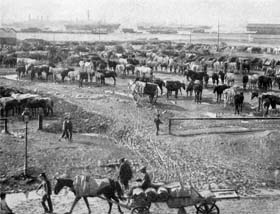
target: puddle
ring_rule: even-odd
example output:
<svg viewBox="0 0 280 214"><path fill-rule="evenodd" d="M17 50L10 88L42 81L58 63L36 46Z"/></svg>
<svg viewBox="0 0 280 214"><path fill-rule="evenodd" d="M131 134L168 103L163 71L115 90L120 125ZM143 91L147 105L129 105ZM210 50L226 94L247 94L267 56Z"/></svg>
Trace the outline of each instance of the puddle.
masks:
<svg viewBox="0 0 280 214"><path fill-rule="evenodd" d="M205 115L211 118L216 118L216 113L208 112L206 112Z"/></svg>
<svg viewBox="0 0 280 214"><path fill-rule="evenodd" d="M1 76L4 78L12 80L17 80L17 75L15 74L11 74L13 75L7 75ZM21 81L23 81L22 79Z"/></svg>

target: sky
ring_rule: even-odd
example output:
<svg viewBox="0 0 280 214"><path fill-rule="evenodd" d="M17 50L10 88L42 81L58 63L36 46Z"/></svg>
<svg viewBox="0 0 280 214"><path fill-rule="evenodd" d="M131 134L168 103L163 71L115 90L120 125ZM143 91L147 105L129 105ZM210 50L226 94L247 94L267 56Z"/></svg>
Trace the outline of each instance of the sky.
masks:
<svg viewBox="0 0 280 214"><path fill-rule="evenodd" d="M43 16L43 20L49 17L50 20L87 20L87 10L90 10L90 19L95 21L102 20L108 22L121 23L125 25L133 25L140 22L144 22L170 24L174 23L179 24L207 25L216 26L219 20L221 26L231 26L232 28L240 26L246 26L247 22L274 23L280 23L280 0L0 0L0 14L2 22L13 20L17 21L28 20L28 15L31 14L32 19Z"/></svg>

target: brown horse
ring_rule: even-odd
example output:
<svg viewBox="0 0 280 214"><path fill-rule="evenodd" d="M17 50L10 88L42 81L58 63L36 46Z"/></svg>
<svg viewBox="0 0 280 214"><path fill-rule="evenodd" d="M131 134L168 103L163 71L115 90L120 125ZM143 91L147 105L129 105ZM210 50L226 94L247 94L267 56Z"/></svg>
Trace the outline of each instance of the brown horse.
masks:
<svg viewBox="0 0 280 214"><path fill-rule="evenodd" d="M56 179L56 185L55 183L54 193L57 194L60 192L63 187L69 187L71 191L75 194L75 199L70 210L67 214L71 214L75 206L80 199L83 198L85 202L88 209L89 214L91 213L87 197L101 197L101 195L104 195L107 200L109 205L109 209L108 213L110 214L111 213L112 205L111 199L112 199L118 203L119 203L119 199L123 200L123 192L121 188L121 186L118 181L115 181L111 179L93 179L87 176L76 176L74 180L70 179L61 179L63 178ZM119 205L118 204L118 209L121 214L123 213ZM115 195L116 192L118 196Z"/></svg>

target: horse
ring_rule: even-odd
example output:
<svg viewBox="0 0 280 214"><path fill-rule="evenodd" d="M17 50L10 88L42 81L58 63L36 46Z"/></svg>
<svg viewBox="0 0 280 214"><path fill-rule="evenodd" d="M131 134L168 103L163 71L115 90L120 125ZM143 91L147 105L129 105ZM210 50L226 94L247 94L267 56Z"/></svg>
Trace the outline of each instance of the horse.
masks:
<svg viewBox="0 0 280 214"><path fill-rule="evenodd" d="M17 79L21 79L22 76L25 75L26 71L26 67L24 66L20 66L16 68L17 75Z"/></svg>
<svg viewBox="0 0 280 214"><path fill-rule="evenodd" d="M233 73L228 73L225 75L225 79L227 83L227 85L233 85L235 81L235 78Z"/></svg>
<svg viewBox="0 0 280 214"><path fill-rule="evenodd" d="M214 94L217 93L217 104L220 100L221 102L221 97L224 90L228 88L230 88L230 86L224 85L217 85L219 86L215 86L213 92Z"/></svg>
<svg viewBox="0 0 280 214"><path fill-rule="evenodd" d="M187 97L189 94L189 92L191 97L193 92L194 86L194 81L190 81L190 82L187 87L186 89Z"/></svg>
<svg viewBox="0 0 280 214"><path fill-rule="evenodd" d="M143 97L144 95L148 95L150 100L150 103L156 103L157 98L158 94L158 85L153 83L137 81L132 82L131 80L128 84L129 91L130 90L131 90L134 100L136 100L138 104L139 99L136 98L139 97Z"/></svg>
<svg viewBox="0 0 280 214"><path fill-rule="evenodd" d="M219 82L219 77L218 73L214 72L212 75L212 81L213 85L217 84L218 86Z"/></svg>
<svg viewBox="0 0 280 214"><path fill-rule="evenodd" d="M172 94L172 91L175 91L175 98L178 98L178 89L180 92L182 96L181 88L183 88L185 91L185 84L180 82L181 81L166 81L167 94L167 98L169 98L169 93Z"/></svg>
<svg viewBox="0 0 280 214"><path fill-rule="evenodd" d="M224 99L224 106L225 108L227 104L234 104L234 97L237 93L237 88L233 87L229 88L228 88L223 91Z"/></svg>
<svg viewBox="0 0 280 214"><path fill-rule="evenodd" d="M219 73L218 73L221 79L222 84L224 84L225 76L226 75L223 71L219 71Z"/></svg>
<svg viewBox="0 0 280 214"><path fill-rule="evenodd" d="M258 75L254 74L255 75L250 75L248 76L249 80L249 89L254 89L252 88L256 89L257 84L258 80Z"/></svg>
<svg viewBox="0 0 280 214"><path fill-rule="evenodd" d="M56 82L57 80L56 81L57 77L56 79L57 75L59 75L60 73L60 76L62 72L66 69L65 68L59 67L60 68L52 67L50 65L49 70L49 71L53 76L53 81Z"/></svg>
<svg viewBox="0 0 280 214"><path fill-rule="evenodd" d="M239 94L234 95L234 98L235 112L236 115L236 111L239 115L239 108L242 113L242 110L244 98L243 92L242 92Z"/></svg>
<svg viewBox="0 0 280 214"><path fill-rule="evenodd" d="M203 77L205 84L205 88L209 87L208 86L209 76L207 73L204 75L204 79Z"/></svg>
<svg viewBox="0 0 280 214"><path fill-rule="evenodd" d="M151 81L156 84L157 84L161 91L161 96L163 93L163 87L165 87L165 82L162 80L158 78Z"/></svg>
<svg viewBox="0 0 280 214"><path fill-rule="evenodd" d="M110 214L111 213L112 203L110 200L112 199L118 203L119 203L119 199L123 200L123 192L121 188L121 186L118 181L115 181L111 179L95 179L85 176L77 176L73 179L75 180L70 179L56 178L56 183L54 189L54 193L57 194L60 192L63 187L69 187L72 192L74 193L75 197L75 199L70 210L68 214L72 213L75 206L80 199L83 198L85 202L88 209L89 214L91 213L87 197L101 197L101 195L104 195L109 205L109 209L108 213ZM118 204L118 209L121 214L123 213L119 205ZM82 188L85 184L86 188ZM115 193L117 193L117 197Z"/></svg>
<svg viewBox="0 0 280 214"><path fill-rule="evenodd" d="M116 69L115 69L117 73L122 73L120 74L126 75L126 69L125 65L121 64L117 64L119 65L116 65Z"/></svg>
<svg viewBox="0 0 280 214"><path fill-rule="evenodd" d="M280 105L280 97L276 95L269 93L264 93L260 94L257 92L252 92L251 96L251 100L253 100L256 96L258 99L259 104L258 107L258 111L260 111L260 109L264 101L269 99L269 103L268 100L267 102L265 107L267 108L266 115L268 112L269 105L271 105L273 109L276 109L276 105Z"/></svg>
<svg viewBox="0 0 280 214"><path fill-rule="evenodd" d="M100 80L101 80L101 84L104 84L105 86L105 78L113 78L114 82L114 87L116 84L116 79L117 75L116 72L108 70L100 70L97 72L101 73Z"/></svg>
<svg viewBox="0 0 280 214"><path fill-rule="evenodd" d="M244 91L245 90L247 86L248 81L249 83L249 79L248 75L243 75L242 79L243 87Z"/></svg>
<svg viewBox="0 0 280 214"><path fill-rule="evenodd" d="M261 89L265 91L269 90L267 89L272 89L272 81L271 77L266 76L262 75L258 77L258 85L259 89Z"/></svg>
<svg viewBox="0 0 280 214"><path fill-rule="evenodd" d="M203 86L201 82L200 83L196 83L195 81L194 85L193 89L194 87L195 97L195 101L196 103L200 103L201 105L202 96Z"/></svg>
<svg viewBox="0 0 280 214"><path fill-rule="evenodd" d="M114 61L108 60L108 66L110 70L116 71L116 67L118 64L118 62Z"/></svg>

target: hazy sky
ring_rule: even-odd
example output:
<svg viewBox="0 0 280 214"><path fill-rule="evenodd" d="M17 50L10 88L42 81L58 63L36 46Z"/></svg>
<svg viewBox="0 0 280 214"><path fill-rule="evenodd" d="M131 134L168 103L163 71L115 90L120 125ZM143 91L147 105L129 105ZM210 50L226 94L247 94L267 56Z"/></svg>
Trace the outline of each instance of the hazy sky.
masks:
<svg viewBox="0 0 280 214"><path fill-rule="evenodd" d="M218 18L222 25L229 25L236 26L245 25L249 22L280 23L280 0L0 0L0 13L4 22L8 20L27 20L30 13L34 19L35 18L43 16L44 18L48 17L53 20L61 19L66 20L87 19L87 10L90 9L90 18L93 20L104 20L108 22L118 22L130 24L134 24L138 22L144 22L190 24L196 24L217 25Z"/></svg>

